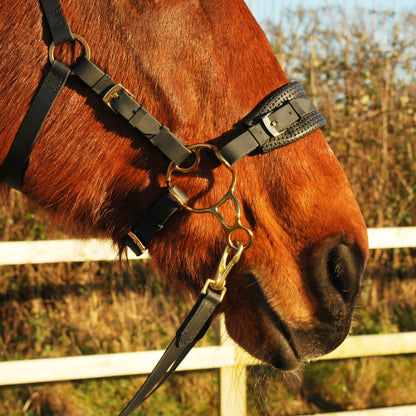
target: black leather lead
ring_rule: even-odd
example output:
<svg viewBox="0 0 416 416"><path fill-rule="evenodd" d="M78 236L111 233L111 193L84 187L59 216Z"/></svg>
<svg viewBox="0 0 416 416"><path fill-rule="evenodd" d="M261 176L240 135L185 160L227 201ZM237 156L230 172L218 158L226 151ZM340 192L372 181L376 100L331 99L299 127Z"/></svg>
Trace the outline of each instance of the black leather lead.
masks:
<svg viewBox="0 0 416 416"><path fill-rule="evenodd" d="M164 382L176 369L196 342L204 336L209 326L215 309L221 301L221 294L218 293L208 288L206 294L200 296L197 302L177 332L176 336L168 347L159 361L140 389L119 416L128 416L164 383Z"/></svg>
<svg viewBox="0 0 416 416"><path fill-rule="evenodd" d="M71 71L68 67L58 61L54 61L36 94L24 119L20 127L3 165L4 179L10 186L20 191L22 186L23 179L27 166L30 154L36 141L39 132L56 99L64 86Z"/></svg>

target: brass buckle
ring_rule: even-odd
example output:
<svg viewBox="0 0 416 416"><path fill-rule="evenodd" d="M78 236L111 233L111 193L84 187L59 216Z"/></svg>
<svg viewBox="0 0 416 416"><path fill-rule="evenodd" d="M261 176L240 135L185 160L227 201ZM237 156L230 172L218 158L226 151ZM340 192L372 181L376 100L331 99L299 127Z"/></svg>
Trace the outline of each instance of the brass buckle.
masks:
<svg viewBox="0 0 416 416"><path fill-rule="evenodd" d="M117 99L122 91L124 92L131 97L133 97L133 94L122 85L120 84L115 84L114 86L109 89L103 97L102 99L105 104L113 111L116 112L113 108L111 104L112 99Z"/></svg>

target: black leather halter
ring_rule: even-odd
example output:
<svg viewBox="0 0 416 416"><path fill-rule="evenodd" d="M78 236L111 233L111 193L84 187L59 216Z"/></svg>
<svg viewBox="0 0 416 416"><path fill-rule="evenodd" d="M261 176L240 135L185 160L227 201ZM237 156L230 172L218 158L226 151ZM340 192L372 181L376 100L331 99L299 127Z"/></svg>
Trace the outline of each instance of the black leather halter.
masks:
<svg viewBox="0 0 416 416"><path fill-rule="evenodd" d="M90 60L88 44L81 37L73 34L62 12L60 0L40 0L44 12L52 35L53 41L49 51L51 65L37 92L21 125L2 167L3 178L10 186L22 191L25 173L30 160L30 155L44 121L72 71L75 75L101 97L106 104L140 132L143 137L162 152L171 163L180 166L191 153L190 149L165 126L158 121L141 105L137 103L129 92L100 69ZM300 139L325 125L325 120L319 113L298 82L294 82L285 85L272 93L261 102L244 120L245 130L216 153L230 166L245 156L257 152L266 153ZM225 292L219 293L214 289L205 287L199 299L178 331L175 337L162 358L139 391L119 416L126 416L133 411L156 390L177 367L192 347L206 332L215 309L220 302ZM152 206L126 236L125 243L138 255L142 254L150 241L163 227L170 217L186 203L188 197L175 186L175 198L168 190ZM83 44L86 54L79 59L72 68L54 59L53 52L54 46L75 40Z"/></svg>

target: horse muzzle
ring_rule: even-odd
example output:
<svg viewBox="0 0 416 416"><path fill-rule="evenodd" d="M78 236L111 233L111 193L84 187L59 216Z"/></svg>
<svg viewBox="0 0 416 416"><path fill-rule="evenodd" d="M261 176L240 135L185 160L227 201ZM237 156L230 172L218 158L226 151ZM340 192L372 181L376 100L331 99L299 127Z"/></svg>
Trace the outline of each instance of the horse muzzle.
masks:
<svg viewBox="0 0 416 416"><path fill-rule="evenodd" d="M244 285L251 297L251 312L245 312L246 330L234 328L232 314L225 311L228 331L233 338L254 356L282 370L294 370L302 363L319 357L330 352L342 343L350 330L355 301L358 294L366 257L357 245L344 236L336 236L324 243L313 253L309 255L308 270L304 270L303 280L307 283L310 296L316 306L309 319L305 321L294 319L289 310L279 306L283 303L276 300L280 297L289 295L285 293L273 293L268 289L263 288L263 276L253 272L243 274ZM284 303L292 308L296 308L296 299ZM228 310L236 313L232 305ZM248 326L251 332L248 336Z"/></svg>

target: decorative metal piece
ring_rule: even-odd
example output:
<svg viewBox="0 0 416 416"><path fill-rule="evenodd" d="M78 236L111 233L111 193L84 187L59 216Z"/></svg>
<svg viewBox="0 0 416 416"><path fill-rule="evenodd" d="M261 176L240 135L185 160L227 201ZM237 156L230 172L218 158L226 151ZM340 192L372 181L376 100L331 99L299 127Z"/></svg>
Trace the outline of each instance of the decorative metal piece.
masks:
<svg viewBox="0 0 416 416"><path fill-rule="evenodd" d="M171 162L168 168L167 175L167 184L170 192L174 199L184 208L193 213L210 213L216 216L226 232L228 246L236 251L239 250L240 242L234 241L232 237L234 232L238 230L242 230L247 234L248 240L243 246L244 250L250 247L254 238L251 229L241 223L241 207L234 193L237 179L237 175L236 171L216 149L214 146L207 144L196 144L188 147L195 155L195 160L191 166L185 168L177 165ZM232 183L227 193L221 200L211 207L198 209L190 206L182 201L176 193L173 187L172 180L172 175L175 171L187 174L196 170L200 164L201 158L201 150L212 150L218 159L232 174ZM219 208L231 199L235 209L235 218L233 225L228 225L226 221L219 211Z"/></svg>

